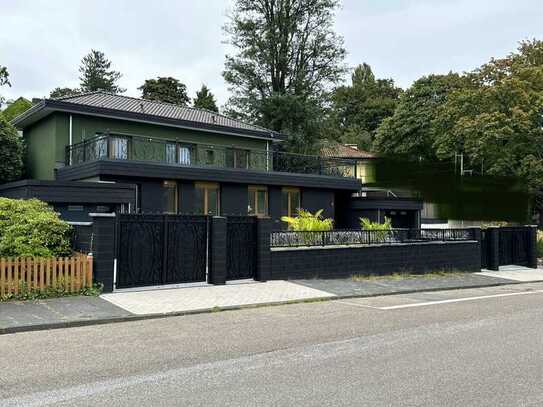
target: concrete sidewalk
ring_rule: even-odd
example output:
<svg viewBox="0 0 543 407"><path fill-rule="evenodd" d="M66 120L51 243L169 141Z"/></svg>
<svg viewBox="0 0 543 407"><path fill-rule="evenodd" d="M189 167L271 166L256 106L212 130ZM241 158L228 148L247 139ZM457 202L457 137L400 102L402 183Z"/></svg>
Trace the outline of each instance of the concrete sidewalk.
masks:
<svg viewBox="0 0 543 407"><path fill-rule="evenodd" d="M530 281L543 281L543 271L517 267L513 269L509 267L496 272L484 271L480 273L463 273L433 276L408 276L404 278L394 278L388 277L364 279L305 280L256 282L218 286L209 285L196 287L117 292L96 297L70 297L33 301L17 301L0 303L0 334L25 331L87 325L208 312L258 306L282 304L305 301L377 296L418 292L483 287L513 284Z"/></svg>

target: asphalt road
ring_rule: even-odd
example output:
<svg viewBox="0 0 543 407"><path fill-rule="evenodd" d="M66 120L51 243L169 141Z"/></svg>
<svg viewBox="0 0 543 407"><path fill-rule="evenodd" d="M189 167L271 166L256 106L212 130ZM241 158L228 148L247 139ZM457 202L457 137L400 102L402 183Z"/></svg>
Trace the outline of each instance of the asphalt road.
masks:
<svg viewBox="0 0 543 407"><path fill-rule="evenodd" d="M239 406L543 406L543 283L505 287L292 305L58 330L22 333L0 336L0 406ZM459 297L476 299L456 301Z"/></svg>

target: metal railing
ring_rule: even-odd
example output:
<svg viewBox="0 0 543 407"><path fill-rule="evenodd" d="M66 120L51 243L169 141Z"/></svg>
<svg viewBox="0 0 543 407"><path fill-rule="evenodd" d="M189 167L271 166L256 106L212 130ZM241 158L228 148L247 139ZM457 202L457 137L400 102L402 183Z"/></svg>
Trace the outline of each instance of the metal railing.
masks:
<svg viewBox="0 0 543 407"><path fill-rule="evenodd" d="M380 230L367 230L350 229L346 230L318 231L286 231L272 232L270 238L271 242L270 247L291 247L312 246L363 245L386 244L409 243L462 241L472 240L476 239L475 233L473 229L402 229Z"/></svg>
<svg viewBox="0 0 543 407"><path fill-rule="evenodd" d="M249 149L233 146L223 146L185 142L178 140L160 139L140 136L113 134L100 134L82 142L67 146L65 150L65 165L74 165L97 160L128 160L157 162L181 166L201 166L225 168L233 168L271 172L284 172L349 177L356 178L356 164L355 160L330 158L273 151Z"/></svg>

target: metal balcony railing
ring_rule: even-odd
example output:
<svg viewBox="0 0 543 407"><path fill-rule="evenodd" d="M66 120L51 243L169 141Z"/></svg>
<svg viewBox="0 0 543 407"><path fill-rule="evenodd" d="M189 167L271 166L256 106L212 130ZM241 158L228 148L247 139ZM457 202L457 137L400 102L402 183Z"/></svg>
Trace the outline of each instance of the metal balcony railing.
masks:
<svg viewBox="0 0 543 407"><path fill-rule="evenodd" d="M231 168L272 172L282 172L336 176L356 178L356 164L355 160L328 158L275 151L258 150L232 146L224 146L186 142L175 140L160 139L141 136L109 134L100 134L82 142L67 146L65 150L65 165L74 165L99 160L124 160L157 162L180 166L187 166Z"/></svg>

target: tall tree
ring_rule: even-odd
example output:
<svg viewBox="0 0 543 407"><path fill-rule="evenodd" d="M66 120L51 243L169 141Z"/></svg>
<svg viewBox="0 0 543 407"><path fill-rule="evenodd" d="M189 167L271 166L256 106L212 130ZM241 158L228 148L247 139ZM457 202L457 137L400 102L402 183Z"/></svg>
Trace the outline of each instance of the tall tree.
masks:
<svg viewBox="0 0 543 407"><path fill-rule="evenodd" d="M17 133L16 129L2 116L0 114L0 183L3 183L17 180L21 177L23 170L23 148L21 140Z"/></svg>
<svg viewBox="0 0 543 407"><path fill-rule="evenodd" d="M435 159L436 155L434 145L436 137L435 127L433 120L440 106L444 104L452 91L464 86L464 80L458 74L450 73L446 75L430 75L415 81L411 87L402 94L393 115L383 120L376 133L374 144L374 151L386 154L400 154L423 159Z"/></svg>
<svg viewBox="0 0 543 407"><path fill-rule="evenodd" d="M142 98L149 100L153 100L170 103L178 105L185 106L190 102L190 98L188 97L186 85L180 82L179 80L172 77L159 77L156 79L148 79L137 89L142 91Z"/></svg>
<svg viewBox="0 0 543 407"><path fill-rule="evenodd" d="M210 91L208 87L204 84L203 84L200 90L196 92L196 98L194 99L193 106L197 108L206 109L212 111L218 112L219 110L216 104L215 97Z"/></svg>
<svg viewBox="0 0 543 407"><path fill-rule="evenodd" d="M341 142L358 144L360 148L371 149L376 130L383 120L393 114L402 90L395 86L393 79L376 79L370 66L365 63L356 67L351 78L353 84L338 87L333 91L331 99L332 103L329 127L329 135Z"/></svg>
<svg viewBox="0 0 543 407"><path fill-rule="evenodd" d="M237 0L229 22L224 28L235 51L232 55L227 55L223 75L232 93L228 103L229 112L278 131L289 130L278 126L291 121L269 115L272 111L278 114L287 110L280 108L270 110L268 99L273 98L271 105L278 107L277 103L291 104L295 101L299 111L312 111L322 107L326 93L332 85L337 84L345 73L343 39L333 31L335 11L339 4L339 0ZM309 124L301 127L312 128L313 117L302 117ZM297 137L306 138L310 142L310 135L300 133ZM307 109L309 104L313 105L311 109Z"/></svg>
<svg viewBox="0 0 543 407"><path fill-rule="evenodd" d="M81 85L80 83L81 91L86 92L101 90L113 93L122 93L126 90L118 86L118 82L122 75L120 72L111 69L112 62L108 60L103 52L92 49L89 54L83 57L79 68Z"/></svg>
<svg viewBox="0 0 543 407"><path fill-rule="evenodd" d="M11 84L9 81L9 74L6 67L0 65L0 87L6 85L11 86ZM5 99L0 94L0 108L4 102Z"/></svg>
<svg viewBox="0 0 543 407"><path fill-rule="evenodd" d="M53 98L58 98L68 96L72 96L77 94L81 92L81 90L77 88L59 87L57 87L50 92L50 97Z"/></svg>

